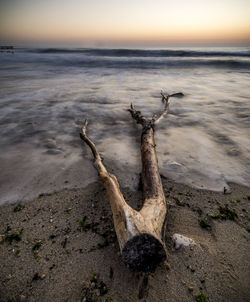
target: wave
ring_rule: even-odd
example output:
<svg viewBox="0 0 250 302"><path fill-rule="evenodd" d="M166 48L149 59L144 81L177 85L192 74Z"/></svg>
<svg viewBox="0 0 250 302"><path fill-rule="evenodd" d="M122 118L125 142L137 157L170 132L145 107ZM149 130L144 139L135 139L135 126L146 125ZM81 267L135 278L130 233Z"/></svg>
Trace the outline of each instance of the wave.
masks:
<svg viewBox="0 0 250 302"><path fill-rule="evenodd" d="M243 57L250 58L250 50L239 51L217 50L219 51L213 50L209 51L193 50L173 50L169 49L155 50L133 49L105 49L83 48L77 48L73 49L67 48L46 48L42 49L33 49L29 51L42 54L70 54L68 53L77 54L84 54L90 56L118 57L236 57Z"/></svg>
<svg viewBox="0 0 250 302"><path fill-rule="evenodd" d="M61 59L52 61L47 61L47 63L59 66L76 67L98 68L102 68L141 69L156 69L179 68L191 68L208 67L217 68L240 69L250 69L250 60L232 60L208 59L210 60L202 59L186 59L182 60L174 59L161 59L159 60L138 58L128 59L107 59L95 57L91 58L78 58L74 57L66 60Z"/></svg>
<svg viewBox="0 0 250 302"><path fill-rule="evenodd" d="M123 49L76 49L54 48L47 48L45 49L20 49L12 56L5 55L2 60L1 69L15 67L19 64L27 63L35 65L39 64L57 67L67 67L79 68L83 67L90 68L139 69L157 69L180 68L202 68L233 69L250 70L250 50L246 49L240 49L236 52L222 50L218 51L178 50L145 50Z"/></svg>

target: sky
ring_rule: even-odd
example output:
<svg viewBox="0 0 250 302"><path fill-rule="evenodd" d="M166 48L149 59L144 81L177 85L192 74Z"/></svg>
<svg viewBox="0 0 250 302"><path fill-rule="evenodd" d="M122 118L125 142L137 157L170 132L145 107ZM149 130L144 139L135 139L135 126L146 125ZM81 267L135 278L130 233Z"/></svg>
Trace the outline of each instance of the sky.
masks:
<svg viewBox="0 0 250 302"><path fill-rule="evenodd" d="M218 43L250 43L250 0L0 0L0 44L37 45L55 44L84 46L88 45L103 46L110 44L150 45L154 46L167 44Z"/></svg>

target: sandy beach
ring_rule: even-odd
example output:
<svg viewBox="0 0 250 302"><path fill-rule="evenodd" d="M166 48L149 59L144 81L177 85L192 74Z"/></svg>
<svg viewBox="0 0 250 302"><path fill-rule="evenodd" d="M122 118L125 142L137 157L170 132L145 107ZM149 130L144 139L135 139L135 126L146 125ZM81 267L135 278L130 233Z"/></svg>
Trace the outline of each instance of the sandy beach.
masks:
<svg viewBox="0 0 250 302"><path fill-rule="evenodd" d="M42 301L67 301L71 302L90 301L197 301L224 302L249 301L250 292L249 285L249 229L249 210L250 188L230 183L231 193L225 194L193 189L185 185L175 183L164 178L163 183L168 206L166 233L167 260L158 267L154 274L145 275L129 271L123 264L113 226L111 211L106 193L101 183L96 182L83 189L64 190L50 194L42 194L33 201L1 206L0 211L1 228L0 261L1 268L0 275L0 301ZM122 188L127 202L135 208L140 208L141 193L139 189L135 192ZM194 245L176 247L172 237L177 233L193 239Z"/></svg>

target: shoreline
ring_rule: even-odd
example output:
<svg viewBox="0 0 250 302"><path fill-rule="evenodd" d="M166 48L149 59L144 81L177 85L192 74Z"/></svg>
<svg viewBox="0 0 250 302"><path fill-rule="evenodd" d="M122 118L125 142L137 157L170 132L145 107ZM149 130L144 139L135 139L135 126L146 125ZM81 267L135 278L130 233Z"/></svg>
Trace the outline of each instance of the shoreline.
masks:
<svg viewBox="0 0 250 302"><path fill-rule="evenodd" d="M105 190L99 182L93 183L82 189L67 189L47 194L42 194L34 200L21 203L13 203L0 206L0 219L2 223L0 227L1 240L0 247L0 263L1 267L0 278L0 301L70 301L167 301L193 301L201 292L206 296L208 301L247 301L250 294L248 284L250 267L249 245L248 240L250 228L249 213L250 188L230 183L231 193L227 194L193 188L163 178L163 185L168 205L166 232L167 261L159 266L155 273L149 275L143 282L141 274L131 272L123 265L113 226L111 210ZM138 209L141 205L141 191L131 191L127 188L121 188L127 203ZM172 236L177 233L191 238L196 244L175 249Z"/></svg>

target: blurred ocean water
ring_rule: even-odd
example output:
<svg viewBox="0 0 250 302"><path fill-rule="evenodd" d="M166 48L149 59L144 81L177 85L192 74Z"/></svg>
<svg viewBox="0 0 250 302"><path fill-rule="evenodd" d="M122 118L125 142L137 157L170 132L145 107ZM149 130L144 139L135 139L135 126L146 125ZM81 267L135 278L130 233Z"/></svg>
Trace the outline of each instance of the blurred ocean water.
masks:
<svg viewBox="0 0 250 302"><path fill-rule="evenodd" d="M250 48L244 48L140 49L20 49L13 53L0 53L0 184L0 203L32 198L42 192L48 192L67 187L84 186L98 178L91 161L91 155L79 138L79 128L87 117L89 121L89 134L104 157L107 168L113 169L121 184L136 189L140 167L140 127L133 122L127 110L131 102L148 117L161 109L160 90L168 93L183 92L186 97L171 99L170 112L157 126L155 135L160 169L163 175L198 188L221 190L230 181L250 186Z"/></svg>

